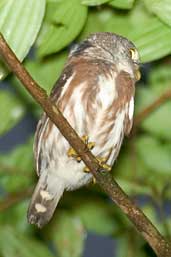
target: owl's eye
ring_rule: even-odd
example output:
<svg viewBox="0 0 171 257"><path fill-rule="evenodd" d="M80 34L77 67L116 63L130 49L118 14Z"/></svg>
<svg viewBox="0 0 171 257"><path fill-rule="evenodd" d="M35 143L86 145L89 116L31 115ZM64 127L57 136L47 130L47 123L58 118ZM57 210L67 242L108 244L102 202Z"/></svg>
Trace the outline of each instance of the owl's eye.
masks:
<svg viewBox="0 0 171 257"><path fill-rule="evenodd" d="M131 57L132 60L135 60L137 57L137 53L135 49L134 48L130 48L129 50Z"/></svg>

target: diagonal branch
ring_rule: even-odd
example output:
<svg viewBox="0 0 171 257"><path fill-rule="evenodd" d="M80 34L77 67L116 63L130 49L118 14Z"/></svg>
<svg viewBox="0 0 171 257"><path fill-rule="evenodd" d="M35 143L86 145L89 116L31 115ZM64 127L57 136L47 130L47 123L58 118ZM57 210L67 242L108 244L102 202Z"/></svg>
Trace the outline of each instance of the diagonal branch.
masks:
<svg viewBox="0 0 171 257"><path fill-rule="evenodd" d="M148 116L149 116L149 114L156 110L156 109L166 102L166 101L171 100L171 90L168 90L165 92L158 98L152 103L139 113L134 119L134 127L137 127L142 121L143 120Z"/></svg>
<svg viewBox="0 0 171 257"><path fill-rule="evenodd" d="M0 33L0 53L9 67L18 78L22 82L24 87L26 88L35 100L43 109L47 114L52 121L58 128L62 134L76 151L95 177L97 182L101 187L108 195L121 209L127 216L144 238L154 250L158 257L167 257L171 256L171 246L163 237L155 227L150 221L143 213L129 198L123 191L117 183L110 174L100 167L96 159L84 144L82 140L78 136L58 109L51 101L48 97L46 93L32 78L23 66L9 47L2 35Z"/></svg>

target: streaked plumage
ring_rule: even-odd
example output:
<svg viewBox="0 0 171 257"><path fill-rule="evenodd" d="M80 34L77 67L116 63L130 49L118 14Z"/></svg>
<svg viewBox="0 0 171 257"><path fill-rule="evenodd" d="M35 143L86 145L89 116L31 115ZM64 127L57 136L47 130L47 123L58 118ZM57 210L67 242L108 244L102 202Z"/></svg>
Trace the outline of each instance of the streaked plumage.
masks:
<svg viewBox="0 0 171 257"><path fill-rule="evenodd" d="M133 119L135 83L138 69L138 54L133 44L123 37L110 33L97 33L92 35L73 49L70 54L62 74L52 91L51 98L61 111L74 129L76 130L80 137L87 134L90 142L95 142L95 146L92 151L95 156L100 157L107 157L107 165L112 165L118 155L124 134L128 135L131 129ZM83 172L84 162L77 162L74 158L68 157L67 152L70 147L68 143L55 126L44 113L38 124L35 139L34 148L37 172L39 177L39 181L34 192L28 211L28 219L30 223L35 223L39 228L47 223L52 216L59 200L65 190L73 190L82 186L90 182L92 178L92 174Z"/></svg>

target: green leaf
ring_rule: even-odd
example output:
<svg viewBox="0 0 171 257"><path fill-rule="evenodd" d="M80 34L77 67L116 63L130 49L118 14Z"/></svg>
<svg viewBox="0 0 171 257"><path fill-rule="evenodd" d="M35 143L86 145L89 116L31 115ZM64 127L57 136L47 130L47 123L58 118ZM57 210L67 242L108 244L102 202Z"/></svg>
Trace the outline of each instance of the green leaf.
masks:
<svg viewBox="0 0 171 257"><path fill-rule="evenodd" d="M171 13L171 4L170 0L144 0L144 2L148 10L152 13L153 13L159 17L157 18L159 18L168 25L171 26L171 21L170 17Z"/></svg>
<svg viewBox="0 0 171 257"><path fill-rule="evenodd" d="M81 0L81 2L83 5L92 6L96 6L109 2L109 0Z"/></svg>
<svg viewBox="0 0 171 257"><path fill-rule="evenodd" d="M142 160L136 155L135 154L133 150L133 146L129 147L131 146L127 143L125 149L122 148L118 158L113 167L112 172L120 186L122 187L127 194L132 195L142 194L147 195L151 195L151 186L145 179L149 171Z"/></svg>
<svg viewBox="0 0 171 257"><path fill-rule="evenodd" d="M26 170L33 169L33 140L32 137L29 141L22 145L19 145L13 150L7 154L0 154L0 165L2 165L15 168L19 170Z"/></svg>
<svg viewBox="0 0 171 257"><path fill-rule="evenodd" d="M159 59L171 53L171 28L149 13L146 10L142 2L137 1L135 7L129 12L121 12L116 10L112 8L103 8L99 10L90 10L89 13L87 22L80 36L81 40L90 33L100 31L107 31L119 34L124 36L131 40L136 46L140 54L141 62L146 62Z"/></svg>
<svg viewBox="0 0 171 257"><path fill-rule="evenodd" d="M5 191L10 192L16 191L27 187L32 183L32 177L31 175L33 171L33 152L32 147L33 143L30 139L29 142L23 145L17 147L9 153L7 154L1 154L0 157L0 182L1 186Z"/></svg>
<svg viewBox="0 0 171 257"><path fill-rule="evenodd" d="M84 242L86 234L82 223L79 217L63 211L63 212L58 213L57 217L55 217L56 219L54 220L52 229L50 233L51 233L51 239L56 247L57 247L58 255L60 257L81 257L83 252L84 244Z"/></svg>
<svg viewBox="0 0 171 257"><path fill-rule="evenodd" d="M133 6L135 0L114 0L108 3L110 4L110 5L116 8L123 9L131 9Z"/></svg>
<svg viewBox="0 0 171 257"><path fill-rule="evenodd" d="M133 256L142 257L148 257L144 252L142 246L143 242L139 235L137 234L135 230L130 229L126 234L124 232L124 235L117 238L118 239L117 242L116 251L115 253L117 257L135 257Z"/></svg>
<svg viewBox="0 0 171 257"><path fill-rule="evenodd" d="M115 221L111 212L110 206L105 203L105 202L96 199L93 201L91 200L81 203L80 204L75 211L76 213L81 219L87 230L93 231L94 232L98 234L107 235L111 235L117 227L117 225Z"/></svg>
<svg viewBox="0 0 171 257"><path fill-rule="evenodd" d="M170 134L171 128L171 119L167 118L171 116L171 105L170 100L162 105L154 111L147 117L142 122L140 126L146 131L151 133L162 139L165 139L170 140L171 138L171 132ZM158 79L158 84L156 84L147 89L148 88L142 88L144 87L138 89L136 95L136 112L137 114L143 110L158 98L163 92L169 88L171 89L170 82L165 83L159 80Z"/></svg>
<svg viewBox="0 0 171 257"><path fill-rule="evenodd" d="M136 46L137 47L140 54L141 60L141 62L147 62L159 59L171 53L171 28L162 22L156 17L148 12L147 11L144 5L143 1L137 1L135 6L130 13L128 13L129 17L129 21L128 26L131 22L131 26L127 35L128 38L133 41L133 42Z"/></svg>
<svg viewBox="0 0 171 257"><path fill-rule="evenodd" d="M142 209L144 213L150 220L154 225L157 223L157 213L155 207L150 204L144 204L146 205L142 206Z"/></svg>
<svg viewBox="0 0 171 257"><path fill-rule="evenodd" d="M124 236L118 238L118 239L116 251L116 256L119 257L128 256L128 251L129 247L128 242L128 238L126 237L122 237Z"/></svg>
<svg viewBox="0 0 171 257"><path fill-rule="evenodd" d="M0 8L2 8L8 0L1 0L0 4Z"/></svg>
<svg viewBox="0 0 171 257"><path fill-rule="evenodd" d="M163 226L163 234L166 236L168 236L168 233L170 236L171 232L171 219L170 214L167 218L166 216L163 222L164 223Z"/></svg>
<svg viewBox="0 0 171 257"><path fill-rule="evenodd" d="M140 53L141 61L143 62L147 62L151 61L156 60L171 53L171 28L163 23L159 20L157 18L153 18L148 21L148 23L143 26L142 25L140 30L139 26L129 34L130 38L134 43L138 49Z"/></svg>
<svg viewBox="0 0 171 257"><path fill-rule="evenodd" d="M33 257L31 256L40 257L53 257L53 255L49 252L48 248L44 246L45 245L37 241L32 238L27 237L20 233L19 231L15 230L8 226L1 226L0 229L0 252L1 256L6 257L20 257L18 256L27 257Z"/></svg>
<svg viewBox="0 0 171 257"><path fill-rule="evenodd" d="M47 92L49 94L53 86L59 77L62 71L67 56L66 52L62 52L55 56L53 56L51 57L46 60L45 59L41 60L37 60L29 61L26 62L26 66L28 70L37 83L41 85Z"/></svg>
<svg viewBox="0 0 171 257"><path fill-rule="evenodd" d="M34 227L30 226L30 225L27 220L27 216L26 215L28 207L28 201L24 200L8 208L3 211L1 211L0 220L0 226L5 225L9 225L18 231L19 233L31 234L34 229Z"/></svg>
<svg viewBox="0 0 171 257"><path fill-rule="evenodd" d="M154 137L146 136L142 136L136 139L136 148L137 152L148 168L154 172L165 175L170 175L171 173L171 157L170 159L171 153L171 144L167 143L162 143L155 138Z"/></svg>
<svg viewBox="0 0 171 257"><path fill-rule="evenodd" d="M149 84L152 89L157 91L158 92L162 94L164 90L168 90L170 88L171 90L170 82L171 78L171 74L170 69L171 69L171 65L170 63L166 64L162 63L162 64L154 66L152 70L150 71L149 76Z"/></svg>
<svg viewBox="0 0 171 257"><path fill-rule="evenodd" d="M44 25L40 34L38 42L38 52L40 56L44 56L53 53L57 52L64 48L76 38L82 29L85 23L87 16L87 7L81 4L79 0L65 0L58 2L49 2L47 6L47 12Z"/></svg>
<svg viewBox="0 0 171 257"><path fill-rule="evenodd" d="M14 95L8 91L6 90L0 90L0 115L1 119L0 128L0 135L4 134L5 133L11 129L12 127L16 125L18 121L22 118L25 112L25 111L24 107L19 99Z"/></svg>
<svg viewBox="0 0 171 257"><path fill-rule="evenodd" d="M135 194L142 195L151 195L151 190L150 185L143 183L143 180L146 178L142 176L140 176L142 177L138 179L138 178L134 181L133 177L131 180L130 180L122 178L117 178L117 181L118 183L125 192L130 195L137 195ZM129 172L126 169L124 170L127 172Z"/></svg>
<svg viewBox="0 0 171 257"><path fill-rule="evenodd" d="M90 9L88 15L86 23L81 33L79 38L80 40L84 40L90 33L94 33L100 31L100 32L104 32L105 30L105 25L108 20L112 15L112 11L109 9L107 10L103 8L102 10L97 11L93 9ZM103 19L104 16L104 20ZM103 21L105 20L105 22Z"/></svg>
<svg viewBox="0 0 171 257"><path fill-rule="evenodd" d="M87 21L82 32L80 36L81 40L82 40L86 37L91 33L94 33L99 31L102 32L108 31L111 32L126 36L129 32L131 27L130 23L129 18L127 15L119 13L108 7L109 8L103 8L98 10L90 9Z"/></svg>
<svg viewBox="0 0 171 257"><path fill-rule="evenodd" d="M151 158L153 158L154 156L151 157L151 153L145 148L149 147L138 141L143 137L137 136L134 140L130 139L130 144L127 142L124 149L123 148L113 168L112 172L120 186L130 195L148 195L152 197L156 194L156 192L162 193L168 183L168 179L169 173L168 171L164 172L156 170L153 171L155 168L154 164L149 165L144 158L148 158L149 163ZM166 143L167 153L167 159L169 159L168 155L170 150L169 151L170 143L168 146ZM143 156L139 151L138 146L143 152ZM153 153L156 157L156 152Z"/></svg>
<svg viewBox="0 0 171 257"><path fill-rule="evenodd" d="M0 5L0 30L4 36L8 43L15 53L20 60L22 61L27 54L34 42L36 38L41 25L44 14L45 8L45 0L19 0L17 1L13 0L8 0L2 5ZM2 64L0 64L0 79L4 78L7 73L4 69L4 65L1 69Z"/></svg>

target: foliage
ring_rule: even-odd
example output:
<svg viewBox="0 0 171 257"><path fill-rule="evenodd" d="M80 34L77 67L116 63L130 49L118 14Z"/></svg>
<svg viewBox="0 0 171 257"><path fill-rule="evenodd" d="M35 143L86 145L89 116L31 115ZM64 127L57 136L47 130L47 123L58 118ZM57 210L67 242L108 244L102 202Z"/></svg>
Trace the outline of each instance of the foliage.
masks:
<svg viewBox="0 0 171 257"><path fill-rule="evenodd" d="M136 91L136 115L171 87L171 60L167 57L171 52L171 6L169 0L52 0L17 0L0 0L0 30L19 59L24 61L26 67L36 81L49 93L53 85L59 76L65 62L70 44L81 40L92 32L107 31L118 33L131 39L139 50L142 63L151 62L146 73L147 82L140 82ZM28 201L21 197L24 191L33 186L34 182L34 169L32 151L32 138L25 143L5 154L0 154L0 256L7 257L22 256L26 257L33 256L37 257L42 256L77 257L82 256L87 232L91 231L98 234L114 237L118 241L116 253L116 257L142 257L153 256L122 213L111 203L99 189L93 186L66 195L58 207L58 211L50 224L40 232L35 228L29 225L26 220ZM158 108L142 121L136 133L131 137L125 143L113 169L113 173L119 183L130 196L146 195L148 199L142 207L146 214L163 233L167 236L171 234L171 218L165 214L164 203L171 197L171 103L168 101ZM28 109L33 116L40 116L40 109L14 76L8 76L12 89L4 88L0 92L0 135L2 136L9 132L22 118ZM0 79L4 80L9 74L9 70L1 59L0 66ZM155 215L157 209L159 214Z"/></svg>
<svg viewBox="0 0 171 257"><path fill-rule="evenodd" d="M1 117L3 121L0 126L0 135L4 133L10 129L23 117L25 110L25 108L21 101L15 96L6 90L1 90L0 93L0 117Z"/></svg>

